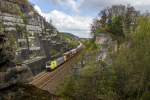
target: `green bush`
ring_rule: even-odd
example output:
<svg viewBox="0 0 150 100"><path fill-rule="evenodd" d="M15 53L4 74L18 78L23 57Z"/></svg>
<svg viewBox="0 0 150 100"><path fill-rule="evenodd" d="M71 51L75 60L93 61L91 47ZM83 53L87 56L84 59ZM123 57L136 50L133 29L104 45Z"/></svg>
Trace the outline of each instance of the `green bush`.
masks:
<svg viewBox="0 0 150 100"><path fill-rule="evenodd" d="M150 19L145 17L144 17L139 20L138 26L136 30L131 36L131 40L127 42L127 44L121 48L119 50L114 56L112 65L109 65L109 66L102 62L96 62L95 60L91 60L88 64L86 64L78 76L75 75L71 77L65 85L61 93L62 96L70 100L150 100L150 47Z"/></svg>
<svg viewBox="0 0 150 100"><path fill-rule="evenodd" d="M122 26L123 20L124 19L120 16L116 16L118 17L113 17L112 19L112 23L110 24L108 24L108 31L113 34L117 36L124 36L123 29L123 24Z"/></svg>

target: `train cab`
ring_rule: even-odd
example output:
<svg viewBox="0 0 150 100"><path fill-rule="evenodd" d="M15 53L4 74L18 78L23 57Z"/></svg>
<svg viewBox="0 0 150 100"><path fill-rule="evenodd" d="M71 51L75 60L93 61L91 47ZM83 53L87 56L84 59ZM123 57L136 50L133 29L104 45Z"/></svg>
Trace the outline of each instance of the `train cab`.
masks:
<svg viewBox="0 0 150 100"><path fill-rule="evenodd" d="M47 62L46 65L46 69L47 71L51 71L55 69L65 62L69 60L71 58L83 48L81 42L79 46L77 46L77 48L71 50L65 53L64 54L63 56L58 58L58 59L51 61Z"/></svg>
<svg viewBox="0 0 150 100"><path fill-rule="evenodd" d="M51 70L51 65L50 67L51 63L50 62L46 62L46 70L49 71Z"/></svg>
<svg viewBox="0 0 150 100"><path fill-rule="evenodd" d="M57 61L50 61L52 62L47 62L46 65L46 69L47 71L51 71L55 69L57 66Z"/></svg>

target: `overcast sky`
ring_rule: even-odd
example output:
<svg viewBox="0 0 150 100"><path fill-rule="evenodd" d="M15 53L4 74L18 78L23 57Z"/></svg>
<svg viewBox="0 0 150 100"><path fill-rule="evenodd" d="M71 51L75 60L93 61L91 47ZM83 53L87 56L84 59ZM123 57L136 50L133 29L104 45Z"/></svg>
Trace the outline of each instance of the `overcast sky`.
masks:
<svg viewBox="0 0 150 100"><path fill-rule="evenodd" d="M147 11L145 10L150 10L150 0L29 0L31 3L35 5L35 9L43 16L45 17L47 21L51 21L49 20L52 19L53 23L59 31L68 32L72 33L80 37L90 37L90 24L92 23L92 19L96 17L98 13L99 12L106 7L110 6L114 4L122 4L126 5L129 4L133 6L138 10L140 10L143 12Z"/></svg>

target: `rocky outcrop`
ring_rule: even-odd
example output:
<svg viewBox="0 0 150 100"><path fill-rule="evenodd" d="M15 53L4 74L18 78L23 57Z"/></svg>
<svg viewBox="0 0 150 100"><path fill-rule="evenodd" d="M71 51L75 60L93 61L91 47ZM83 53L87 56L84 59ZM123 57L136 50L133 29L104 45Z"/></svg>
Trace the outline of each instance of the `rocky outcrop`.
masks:
<svg viewBox="0 0 150 100"><path fill-rule="evenodd" d="M28 85L22 84L19 84L15 85L5 89L5 90L2 91L4 92L0 92L0 100L61 100L60 98L47 92L48 91L44 91L35 87Z"/></svg>
<svg viewBox="0 0 150 100"><path fill-rule="evenodd" d="M19 0L1 0L0 3L0 21L3 27L4 31L8 38L11 46L13 45L16 55L16 57L15 58L20 61L26 60L31 58L31 59L35 57L40 56L50 57L51 56L50 49L53 48L48 45L45 46L45 43L51 44L51 45L56 44L54 45L60 44L63 40L61 39L60 41L57 29L50 23L46 22L44 18L37 13L32 6L27 0L24 0L20 2Z"/></svg>
<svg viewBox="0 0 150 100"><path fill-rule="evenodd" d="M24 65L20 66L17 66L12 68L8 68L7 71L3 72L0 72L0 89L2 89L10 86L17 83L25 83L31 81L31 80L33 76L32 72L30 71L29 67L28 67Z"/></svg>
<svg viewBox="0 0 150 100"><path fill-rule="evenodd" d="M29 67L33 74L34 75L36 75L41 72L45 69L45 61L49 60L48 59L44 57L37 57L36 59L34 58L33 62L32 60L28 60L24 61L24 65L25 64Z"/></svg>
<svg viewBox="0 0 150 100"><path fill-rule="evenodd" d="M26 0L0 0L0 90L8 87L14 84L21 83L25 83L31 80L33 76L41 71L42 71L46 61L46 57L47 59L51 57L51 52L50 52L53 47L51 47L52 43L56 45L62 42L58 34L58 32L56 28L51 24L45 21L45 19L36 12L30 3ZM39 59L35 59L38 58L45 58L41 60ZM1 39L4 36L5 39ZM60 47L59 50L61 49ZM41 63L36 63L39 62ZM20 64L23 63L25 64Z"/></svg>
<svg viewBox="0 0 150 100"><path fill-rule="evenodd" d="M69 48L68 43L60 36L58 31L57 30L52 24L47 22L44 18L35 11L33 7L28 1L29 0L0 0L0 90L1 89L5 88L17 83L25 83L32 79L33 75L35 75L39 73L44 70L45 62L49 60L53 57L55 57L59 56ZM5 40L1 39L4 35Z"/></svg>
<svg viewBox="0 0 150 100"><path fill-rule="evenodd" d="M96 35L96 39L95 43L101 46L100 52L99 53L97 58L98 62L99 60L104 61L108 64L111 64L112 61L111 60L110 55L115 52L117 51L117 42L115 39L114 41L110 34L104 33L99 34L97 37Z"/></svg>

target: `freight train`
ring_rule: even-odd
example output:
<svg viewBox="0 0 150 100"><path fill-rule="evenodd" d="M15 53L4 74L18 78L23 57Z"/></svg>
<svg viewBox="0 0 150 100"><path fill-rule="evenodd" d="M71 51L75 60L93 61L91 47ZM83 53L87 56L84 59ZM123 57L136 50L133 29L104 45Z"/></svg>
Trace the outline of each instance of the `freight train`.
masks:
<svg viewBox="0 0 150 100"><path fill-rule="evenodd" d="M46 69L47 71L51 71L55 69L67 61L80 51L81 51L83 47L81 43L79 44L81 45L77 46L77 48L71 50L63 54L63 56L58 58L58 59L52 61L48 61L46 64Z"/></svg>

